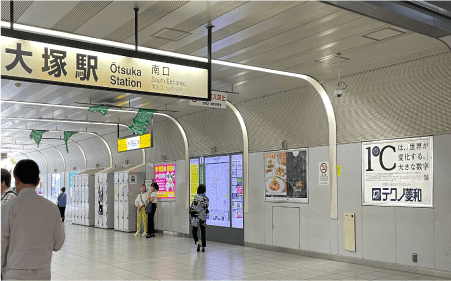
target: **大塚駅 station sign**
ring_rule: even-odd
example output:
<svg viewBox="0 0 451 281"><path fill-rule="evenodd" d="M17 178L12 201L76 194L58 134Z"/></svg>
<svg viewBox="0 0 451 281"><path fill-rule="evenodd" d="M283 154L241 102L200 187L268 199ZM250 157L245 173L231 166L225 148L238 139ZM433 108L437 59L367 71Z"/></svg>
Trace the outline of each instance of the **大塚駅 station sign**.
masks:
<svg viewBox="0 0 451 281"><path fill-rule="evenodd" d="M209 100L208 79L208 63L199 62L123 49L60 38L2 28L1 45L1 76L5 79L18 80L67 86L138 93L145 94L167 96L190 99Z"/></svg>

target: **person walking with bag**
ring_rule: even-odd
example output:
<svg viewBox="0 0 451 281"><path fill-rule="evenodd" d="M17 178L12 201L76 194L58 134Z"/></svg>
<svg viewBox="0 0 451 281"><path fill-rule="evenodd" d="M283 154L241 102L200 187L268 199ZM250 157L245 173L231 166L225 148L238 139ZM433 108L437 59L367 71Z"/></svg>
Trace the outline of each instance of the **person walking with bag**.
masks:
<svg viewBox="0 0 451 281"><path fill-rule="evenodd" d="M63 187L62 186L61 191L58 195L57 200L57 205L59 209L61 217L62 222L64 222L65 218L65 212L67 199L67 195L65 192L65 187Z"/></svg>
<svg viewBox="0 0 451 281"><path fill-rule="evenodd" d="M137 231L134 236L136 236L140 235L141 223L142 222L144 223L144 227L142 236L144 237L147 236L148 231L147 216L145 210L148 203L147 196L146 188L145 184L141 184L141 193L137 195L136 199L135 200L135 205L137 208Z"/></svg>
<svg viewBox="0 0 451 281"><path fill-rule="evenodd" d="M205 252L206 242L206 231L205 227L206 223L206 217L209 212L208 208L209 204L209 198L205 195L206 187L203 183L198 186L197 192L191 205L190 210L190 224L193 226L192 231L194 240L197 247L197 252L199 252L201 245L198 240L198 230L200 226L200 231L202 242L202 252Z"/></svg>
<svg viewBox="0 0 451 281"><path fill-rule="evenodd" d="M156 211L157 205L158 193L159 187L157 183L152 183L151 186L151 192L148 196L148 202L149 202L147 210L148 214L147 216L148 218L148 225L149 229L148 234L146 237L147 238L155 237L154 219L154 215Z"/></svg>

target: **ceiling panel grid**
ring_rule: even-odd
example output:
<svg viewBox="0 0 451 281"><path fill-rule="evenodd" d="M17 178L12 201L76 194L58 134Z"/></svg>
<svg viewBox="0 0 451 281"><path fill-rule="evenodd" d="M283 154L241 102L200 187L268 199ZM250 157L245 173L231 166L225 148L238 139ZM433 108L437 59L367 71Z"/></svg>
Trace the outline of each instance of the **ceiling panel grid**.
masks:
<svg viewBox="0 0 451 281"><path fill-rule="evenodd" d="M83 155L79 147L75 144L69 140L68 143L68 149L69 153L67 153L63 138L61 141L57 141L54 145L58 147L58 148L62 153L65 159L66 163L66 171L73 171L73 167L76 167L78 171L79 170L83 170L84 168L84 160Z"/></svg>
<svg viewBox="0 0 451 281"><path fill-rule="evenodd" d="M216 147L218 154L229 153L243 151L243 146L242 131L238 119L231 109L227 108L228 109L210 109L178 118L187 135L188 140L190 147L190 156L202 156L211 154L211 148Z"/></svg>
<svg viewBox="0 0 451 281"><path fill-rule="evenodd" d="M18 20L22 15L30 6L34 2L32 1L14 1L14 22L17 22ZM1 20L10 22L10 1L6 1L2 0L1 3Z"/></svg>
<svg viewBox="0 0 451 281"><path fill-rule="evenodd" d="M95 136L83 134L77 134L71 137L79 136L75 139L85 152L87 160L87 168L92 169L96 168L96 164L99 164L101 168L106 168L110 166L109 158L109 154L106 146L103 141L99 138ZM110 145L110 149L112 150L115 148ZM73 150L78 149L77 147Z"/></svg>
<svg viewBox="0 0 451 281"><path fill-rule="evenodd" d="M138 14L138 31L143 29L154 23L189 2L186 1L159 1L155 3L155 4L143 11ZM133 18L114 31L107 35L104 39L108 40L121 42L134 35L135 33L135 21L134 16ZM130 10L130 15L132 12Z"/></svg>
<svg viewBox="0 0 451 281"><path fill-rule="evenodd" d="M213 43L225 38L250 27L276 15L283 12L288 10L303 3L299 2L293 2L277 1L272 4L248 16L233 23L229 24L223 28L218 30L214 30L212 34L212 41ZM189 54L193 52L206 46L207 42L207 35L201 38L186 45L181 48L177 49L176 52Z"/></svg>
<svg viewBox="0 0 451 281"><path fill-rule="evenodd" d="M247 3L247 1L219 1L211 6L199 12L185 20L170 28L189 33L196 29L205 25L217 18ZM159 48L168 43L172 40L156 38L153 38L143 44L143 46L151 48Z"/></svg>
<svg viewBox="0 0 451 281"><path fill-rule="evenodd" d="M80 1L76 6L56 23L52 28L52 29L65 32L72 33L74 32L103 9L113 1Z"/></svg>
<svg viewBox="0 0 451 281"><path fill-rule="evenodd" d="M167 161L184 160L185 158L185 150L183 138L181 133L179 129L175 123L169 119L165 121L159 122L154 124L154 135L153 139L154 145L151 149L146 149L146 162L154 163L158 163L163 162L161 157L166 156ZM191 144L189 138L188 136L188 142ZM191 151L191 146L189 148Z"/></svg>
<svg viewBox="0 0 451 281"><path fill-rule="evenodd" d="M48 163L49 173L54 172L54 169L57 169L58 172L63 172L63 166L64 168L63 161L61 157L61 156L55 148L47 145L45 145L46 141L42 139L39 149L41 153L43 153L46 158ZM66 161L67 156L64 155L65 151L61 149L60 150L62 154L63 152L63 156Z"/></svg>

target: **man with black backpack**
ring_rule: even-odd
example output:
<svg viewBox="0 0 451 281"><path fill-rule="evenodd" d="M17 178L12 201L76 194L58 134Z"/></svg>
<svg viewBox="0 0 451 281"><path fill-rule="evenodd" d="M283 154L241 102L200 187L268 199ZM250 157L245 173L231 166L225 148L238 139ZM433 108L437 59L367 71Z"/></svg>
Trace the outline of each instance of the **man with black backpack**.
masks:
<svg viewBox="0 0 451 281"><path fill-rule="evenodd" d="M12 189L10 188L11 180L11 174L7 170L2 168L1 171L1 202L2 206L5 203L9 200L17 196L16 192Z"/></svg>

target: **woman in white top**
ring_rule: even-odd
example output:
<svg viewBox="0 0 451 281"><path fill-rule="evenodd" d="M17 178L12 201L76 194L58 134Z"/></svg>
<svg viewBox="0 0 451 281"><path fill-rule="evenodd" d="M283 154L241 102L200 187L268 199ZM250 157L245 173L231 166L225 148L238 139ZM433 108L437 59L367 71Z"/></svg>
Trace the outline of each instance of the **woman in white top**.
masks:
<svg viewBox="0 0 451 281"><path fill-rule="evenodd" d="M154 220L153 218L156 211L157 205L157 200L159 187L157 183L152 183L151 186L151 192L148 196L148 200L149 204L153 204L152 205L151 213L147 214L148 220L148 235L145 237L148 238L155 237Z"/></svg>
<svg viewBox="0 0 451 281"><path fill-rule="evenodd" d="M146 187L144 183L141 186L141 193L137 195L137 197L135 200L135 205L137 208L137 219L138 217L137 224L137 231L134 236L138 236L140 233L141 226L141 222L145 223L144 224L143 232L142 236L144 237L147 236L148 230L147 220L147 216L145 210L146 206L148 203L148 195L146 191Z"/></svg>

